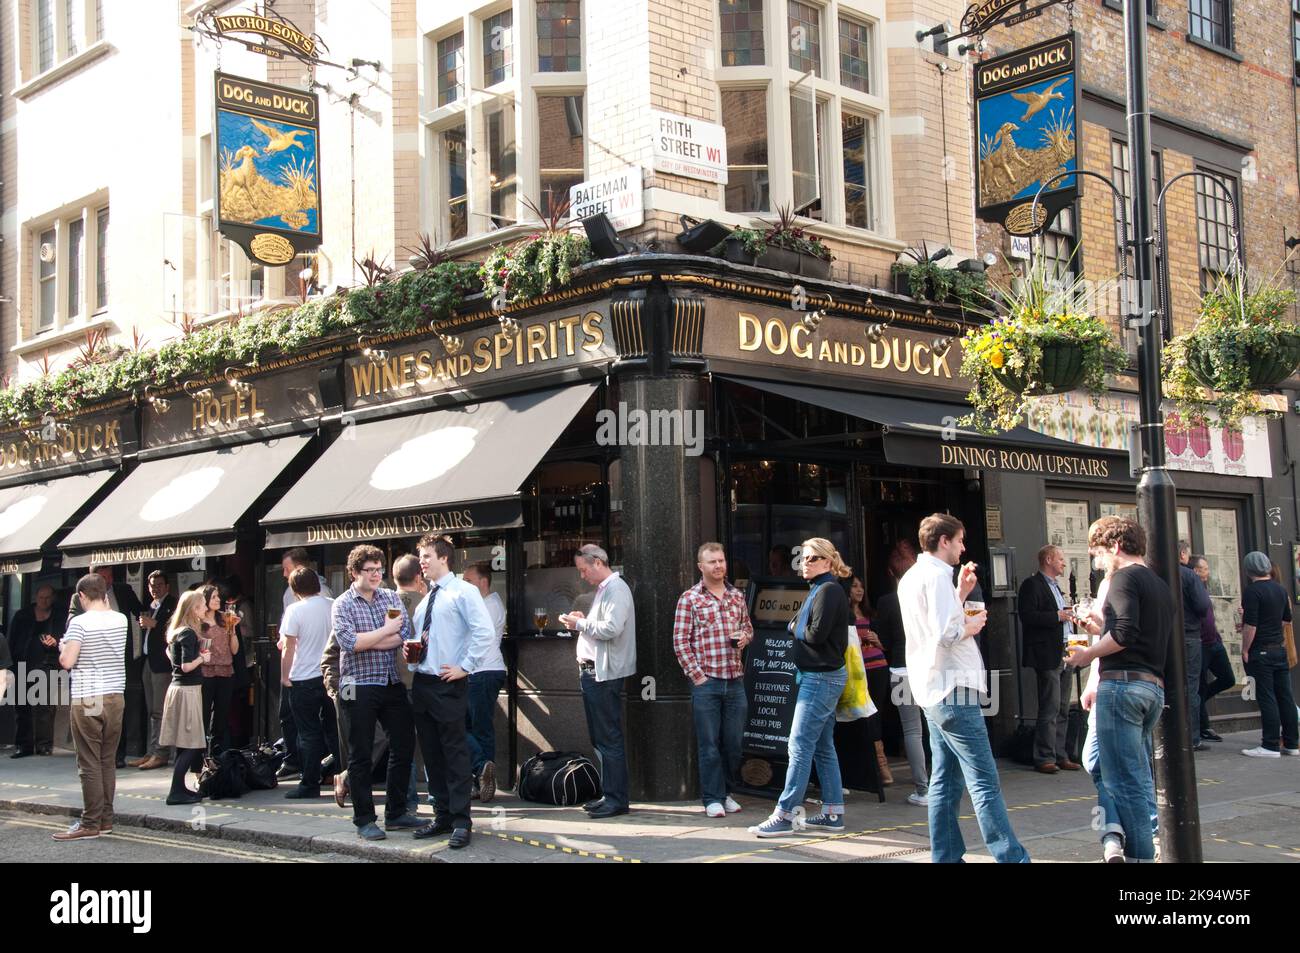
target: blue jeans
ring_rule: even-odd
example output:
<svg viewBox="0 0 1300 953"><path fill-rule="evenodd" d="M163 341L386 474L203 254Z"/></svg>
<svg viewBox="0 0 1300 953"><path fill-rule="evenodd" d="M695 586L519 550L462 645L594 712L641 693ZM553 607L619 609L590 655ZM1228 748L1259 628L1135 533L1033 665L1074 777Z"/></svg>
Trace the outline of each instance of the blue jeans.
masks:
<svg viewBox="0 0 1300 953"><path fill-rule="evenodd" d="M620 678L598 682L592 671L582 671L580 679L591 742L600 760L601 783L605 806L617 809L626 809L629 805L629 785L622 722L622 691L624 679Z"/></svg>
<svg viewBox="0 0 1300 953"><path fill-rule="evenodd" d="M469 690L467 724L472 773L476 779L487 761L495 761L495 740L494 719L497 697L506 680L506 671L497 670L476 672L468 676Z"/></svg>
<svg viewBox="0 0 1300 953"><path fill-rule="evenodd" d="M966 848L957 818L963 791L968 786L983 839L993 858L1000 863L1029 863L1029 855L1013 833L1001 791L999 779L980 705L957 700L965 695L965 689L959 689L943 701L923 709L930 728L933 766L928 795L928 813L933 863L962 863Z"/></svg>
<svg viewBox="0 0 1300 953"><path fill-rule="evenodd" d="M1100 761L1100 748L1098 740L1096 709L1095 705L1089 717L1083 752L1083 767L1091 774L1098 793L1098 806L1101 812L1102 826L1099 834L1103 840L1110 833L1123 837L1124 831L1113 801L1104 784ZM1148 808L1153 838L1158 834L1158 814L1153 784ZM1149 740L1146 758L1150 761L1152 754Z"/></svg>
<svg viewBox="0 0 1300 953"><path fill-rule="evenodd" d="M1106 792L1123 831L1126 858L1142 861L1154 861L1151 817L1154 812L1155 795L1151 761L1153 731L1163 709L1164 689L1152 682L1103 680L1099 684L1095 709L1098 761ZM1099 782L1099 796L1103 788Z"/></svg>
<svg viewBox="0 0 1300 953"><path fill-rule="evenodd" d="M726 679L707 677L706 683L692 686L693 717L697 741L701 797L705 806L721 802L739 785L742 739L746 722L747 704L743 678Z"/></svg>
<svg viewBox="0 0 1300 953"><path fill-rule="evenodd" d="M797 700L789 738L789 760L784 788L778 803L776 815L784 819L792 819L796 808L802 805L814 762L817 769L824 813L842 815L844 811L844 797L838 757L834 747L835 710L847 680L847 670L843 667L831 672L799 672Z"/></svg>

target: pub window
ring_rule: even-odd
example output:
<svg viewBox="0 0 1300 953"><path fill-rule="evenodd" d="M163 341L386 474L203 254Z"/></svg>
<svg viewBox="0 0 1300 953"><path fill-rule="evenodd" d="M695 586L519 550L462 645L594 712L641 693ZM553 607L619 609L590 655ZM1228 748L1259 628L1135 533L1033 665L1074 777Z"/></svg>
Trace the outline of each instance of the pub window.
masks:
<svg viewBox="0 0 1300 953"><path fill-rule="evenodd" d="M437 106L443 106L461 99L464 71L464 33L458 33L437 41Z"/></svg>
<svg viewBox="0 0 1300 953"><path fill-rule="evenodd" d="M765 65L763 9L763 0L721 0L719 7L719 20L722 61L723 66Z"/></svg>
<svg viewBox="0 0 1300 953"><path fill-rule="evenodd" d="M73 320L80 315L82 292L81 282L82 258L84 251L84 220L77 218L68 222L67 243L67 258L68 272L66 313L69 320Z"/></svg>
<svg viewBox="0 0 1300 953"><path fill-rule="evenodd" d="M788 0L788 26L789 64L791 69L801 73L812 71L815 75L821 76L821 11L819 7L794 0Z"/></svg>
<svg viewBox="0 0 1300 953"><path fill-rule="evenodd" d="M1132 191L1128 144L1117 137L1111 141L1112 165L1112 178L1122 194L1122 199L1112 193L1114 208L1116 256L1117 267L1122 273L1127 261L1129 274L1134 276L1134 266L1131 247L1125 243L1125 236L1121 223L1121 204L1124 216L1129 216ZM1153 217L1157 214L1156 201L1163 183L1160 152L1153 151L1151 155L1151 196ZM1138 334L1135 328L1123 328L1122 333L1125 348L1133 355L1137 354ZM1129 221L1127 237L1131 241L1133 233L1133 223ZM1163 320L1167 330L1168 322L1167 315Z"/></svg>
<svg viewBox="0 0 1300 953"><path fill-rule="evenodd" d="M1232 15L1231 0L1189 0L1189 35L1213 45L1227 50L1232 48L1232 36L1231 21Z"/></svg>
<svg viewBox="0 0 1300 953"><path fill-rule="evenodd" d="M1079 266L1082 261L1077 240L1076 221L1076 206L1071 206L1062 209L1044 232L1041 241L1041 252L1048 265L1049 273L1062 282L1070 282L1079 275Z"/></svg>
<svg viewBox="0 0 1300 953"><path fill-rule="evenodd" d="M872 39L872 26L841 16L839 20L840 34L839 40L840 78L841 85L865 93L873 92L871 71Z"/></svg>
<svg viewBox="0 0 1300 953"><path fill-rule="evenodd" d="M1224 188L1201 175L1195 178L1201 292L1205 293L1214 287L1233 261L1232 235L1233 213ZM1203 172L1209 172L1221 180L1234 201L1240 201L1236 177L1214 170L1199 168Z"/></svg>
<svg viewBox="0 0 1300 953"><path fill-rule="evenodd" d="M51 228L40 233L36 250L39 280L39 308L38 329L43 330L55 327L57 294L57 272L56 268L57 252L56 230Z"/></svg>
<svg viewBox="0 0 1300 953"><path fill-rule="evenodd" d="M67 55L71 56L79 52L85 33L85 26L84 19L85 9L84 0L63 0L64 6L65 39Z"/></svg>
<svg viewBox="0 0 1300 953"><path fill-rule="evenodd" d="M525 563L523 618L513 620L511 632L535 634L541 632L556 634L562 627L557 620L560 613L589 608L592 591L580 579L574 560L580 547L591 542L606 548L606 498L604 477L601 465L593 462L574 461L543 464L524 486L524 527L522 532ZM615 568L622 562L611 546L607 551Z"/></svg>
<svg viewBox="0 0 1300 953"><path fill-rule="evenodd" d="M93 40L98 40L103 38L104 32L103 7L102 0L95 0L94 5L94 25Z"/></svg>
<svg viewBox="0 0 1300 953"><path fill-rule="evenodd" d="M728 211L740 212L769 211L769 182L766 89L722 89L721 94L721 114L728 145L728 182L725 188L725 206Z"/></svg>
<svg viewBox="0 0 1300 953"><path fill-rule="evenodd" d="M1293 56L1296 79L1300 79L1300 0L1292 0L1291 8L1292 12L1292 34Z"/></svg>
<svg viewBox="0 0 1300 953"><path fill-rule="evenodd" d="M514 103L504 99L486 116L489 162L490 213L492 223L497 226L513 223L516 219L516 193L517 189Z"/></svg>
<svg viewBox="0 0 1300 953"><path fill-rule="evenodd" d="M537 13L538 72L578 72L582 70L581 40L581 3L577 0L540 0L536 3Z"/></svg>
<svg viewBox="0 0 1300 953"><path fill-rule="evenodd" d="M53 67L55 60L55 5L54 0L37 0L36 19L38 58L38 72L44 72Z"/></svg>
<svg viewBox="0 0 1300 953"><path fill-rule="evenodd" d="M448 241L464 238L468 233L468 205L467 155L464 124L461 123L436 134L440 187L441 191L439 207L443 210L444 217L440 234Z"/></svg>
<svg viewBox="0 0 1300 953"><path fill-rule="evenodd" d="M512 36L513 14L511 10L506 10L483 21L484 86L489 87L510 78L512 74L513 58L513 40Z"/></svg>
<svg viewBox="0 0 1300 953"><path fill-rule="evenodd" d="M109 210L106 206L97 210L96 215L96 261L95 278L96 284L95 309L97 313L108 308L109 285L108 280L107 258L109 235Z"/></svg>
<svg viewBox="0 0 1300 953"><path fill-rule="evenodd" d="M584 180L583 119L583 95L539 95L537 99L539 128L543 134L539 137L540 209L550 215L568 200L571 188Z"/></svg>
<svg viewBox="0 0 1300 953"><path fill-rule="evenodd" d="M53 221L49 221L30 233L35 294L34 332L57 330L107 307L107 209L84 205Z"/></svg>
<svg viewBox="0 0 1300 953"><path fill-rule="evenodd" d="M822 187L826 176L821 166L821 158L824 154L823 139L825 103L813 100L811 93L798 86L791 91L790 107L792 147L791 151L793 194L793 207L799 213L815 219L823 219Z"/></svg>
<svg viewBox="0 0 1300 953"><path fill-rule="evenodd" d="M845 225L871 230L878 228L875 200L877 133L877 118L844 111L841 115L841 126L843 161L845 215Z"/></svg>
<svg viewBox="0 0 1300 953"><path fill-rule="evenodd" d="M102 38L103 32L102 0L29 0L31 17L32 64L35 75L46 72L63 62L84 53L88 48Z"/></svg>

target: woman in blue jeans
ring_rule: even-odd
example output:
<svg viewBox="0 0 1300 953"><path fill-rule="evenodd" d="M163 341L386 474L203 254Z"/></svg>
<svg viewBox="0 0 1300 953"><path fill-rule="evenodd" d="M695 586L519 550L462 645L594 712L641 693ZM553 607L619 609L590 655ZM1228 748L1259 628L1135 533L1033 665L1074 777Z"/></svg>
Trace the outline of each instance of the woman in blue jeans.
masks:
<svg viewBox="0 0 1300 953"><path fill-rule="evenodd" d="M822 811L804 821L806 827L815 831L844 831L844 797L838 760L833 741L836 707L847 680L845 661L849 623L848 598L839 580L852 575L833 545L824 538L812 538L802 543L802 575L810 584L809 594L789 628L794 638L793 660L796 666L797 701L789 738L789 760L783 793L771 818L748 830L763 839L794 834L795 811L803 801L814 763L817 768L822 798Z"/></svg>

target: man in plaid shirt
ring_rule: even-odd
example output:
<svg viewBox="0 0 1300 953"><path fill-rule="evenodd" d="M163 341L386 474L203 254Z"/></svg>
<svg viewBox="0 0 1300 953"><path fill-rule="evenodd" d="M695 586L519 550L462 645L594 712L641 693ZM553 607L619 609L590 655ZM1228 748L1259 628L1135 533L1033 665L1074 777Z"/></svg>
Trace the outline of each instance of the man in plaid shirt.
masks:
<svg viewBox="0 0 1300 953"><path fill-rule="evenodd" d="M394 650L413 634L408 615L396 591L381 587L384 571L384 553L372 545L359 545L348 554L348 567L354 581L332 604L332 631L340 649L340 697L349 721L348 783L354 803L354 823L362 839L383 840L386 834L377 825L372 793L371 758L376 720L382 724L390 740L386 789L385 828L389 830L415 830L425 823L407 810L406 793L411 774L414 740L414 720L406 690L396 670Z"/></svg>
<svg viewBox="0 0 1300 953"><path fill-rule="evenodd" d="M682 669L693 685L693 714L697 738L701 795L708 817L723 817L742 808L729 794L738 783L742 740L747 711L741 652L754 636L743 593L726 581L727 567L723 546L715 541L701 544L697 557L702 581L681 595L675 611L673 648Z"/></svg>

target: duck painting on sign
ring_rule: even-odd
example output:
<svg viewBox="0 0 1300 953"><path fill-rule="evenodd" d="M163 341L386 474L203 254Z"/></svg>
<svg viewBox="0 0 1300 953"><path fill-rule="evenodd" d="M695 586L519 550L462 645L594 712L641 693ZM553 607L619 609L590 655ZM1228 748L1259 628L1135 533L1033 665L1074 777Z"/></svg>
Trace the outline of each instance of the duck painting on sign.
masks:
<svg viewBox="0 0 1300 953"><path fill-rule="evenodd" d="M317 180L317 132L313 128L257 118L221 108L218 112L218 139L220 155L219 182L220 217L223 222L251 225L315 234L319 232L319 200Z"/></svg>

